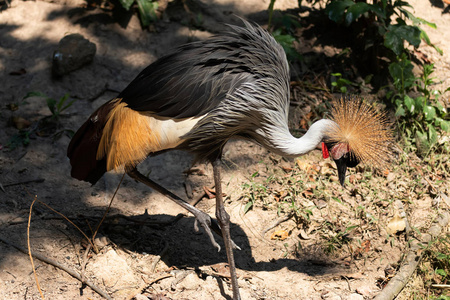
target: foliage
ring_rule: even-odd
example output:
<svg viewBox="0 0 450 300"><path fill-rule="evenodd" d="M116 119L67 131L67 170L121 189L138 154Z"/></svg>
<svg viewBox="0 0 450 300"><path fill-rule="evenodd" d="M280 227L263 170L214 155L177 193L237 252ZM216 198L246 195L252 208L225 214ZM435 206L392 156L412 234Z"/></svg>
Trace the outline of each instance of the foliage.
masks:
<svg viewBox="0 0 450 300"><path fill-rule="evenodd" d="M431 76L435 65L423 65L423 76L416 77L413 72L413 66L410 59L412 55L405 45L406 43L418 48L422 40L431 45L442 55L442 50L431 44L428 34L419 26L423 24L436 29L435 24L414 16L408 9L413 7L405 1L397 0L390 0L374 1L372 5L366 1L340 0L332 0L327 5L325 11L331 21L349 26L353 25L354 29L364 36L364 49L376 48L377 57L385 56L391 61L388 68L394 90L388 93L388 100L394 104L399 127L406 143L411 150L416 150L421 155L425 155L437 144L439 131L450 131L450 125L447 112L439 101L442 91L432 90L432 85L436 83ZM336 80L331 84L343 93L347 92L347 87L351 82L343 78L339 73L335 73ZM378 30L373 30L374 26Z"/></svg>
<svg viewBox="0 0 450 300"><path fill-rule="evenodd" d="M273 20L274 4L276 0L271 0L268 9L269 14L268 27L271 31L272 35L278 43L282 46L285 51L287 57L290 62L296 61L300 61L302 57L295 48L295 42L298 40L295 36L295 30L301 26L296 17L292 15L288 14L284 14L279 18Z"/></svg>
<svg viewBox="0 0 450 300"><path fill-rule="evenodd" d="M336 89L341 93L346 94L348 90L347 87L348 86L357 86L357 84L347 79L343 78L342 74L340 73L332 73L331 75L333 76L331 86L332 84L332 89L333 93L335 88Z"/></svg>
<svg viewBox="0 0 450 300"><path fill-rule="evenodd" d="M251 177L250 182L246 183L244 183L242 187L245 192L245 196L248 200L248 201L244 208L244 214L245 214L254 207L254 206L258 200L260 200L264 202L267 197L267 190L264 184L256 183L254 179L259 175L257 171L251 175Z"/></svg>
<svg viewBox="0 0 450 300"><path fill-rule="evenodd" d="M50 117L52 120L57 121L61 116L62 112L71 106L76 101L74 100L68 101L70 95L68 93L63 96L58 100L48 97L44 94L40 92L30 92L23 98L26 99L30 97L41 97L45 98L47 105L49 109L52 114Z"/></svg>
<svg viewBox="0 0 450 300"><path fill-rule="evenodd" d="M121 5L126 11L130 11L132 9L136 7L139 14L139 17L143 28L147 28L150 24L158 19L158 3L154 0L119 0Z"/></svg>
<svg viewBox="0 0 450 300"><path fill-rule="evenodd" d="M420 28L421 23L436 29L435 24L414 16L414 15L406 9L413 7L406 2L401 0L388 0L374 1L373 5L365 1L341 0L331 0L326 7L325 12L331 21L349 26L353 24L360 23L354 28L361 28L365 43L365 50L372 47L380 47L380 41L384 41L383 45L397 56L401 55L406 50L404 46L406 42L415 47L419 46L422 40L431 45L430 39L424 30ZM407 24L406 20L412 21L412 25ZM441 50L434 46L440 53ZM396 57L391 54L390 57Z"/></svg>
<svg viewBox="0 0 450 300"><path fill-rule="evenodd" d="M433 284L447 284L450 280L450 235L448 234L431 241L423 247L424 253L424 261L421 266L420 270L425 280L424 284L429 287ZM443 294L430 299L450 299L450 295Z"/></svg>
<svg viewBox="0 0 450 300"><path fill-rule="evenodd" d="M388 93L388 97L392 102L396 109L395 115L398 117L398 123L407 145L414 145L419 154L426 155L438 141L438 136L440 131L445 131L450 132L450 116L439 100L443 93L437 90L433 90L432 86L436 83L431 75L434 71L434 64L424 65L422 76L416 77L413 72L413 65L406 55L402 53L397 62L390 63L389 70L390 74L393 79L393 86L394 90ZM416 91L417 96L410 96ZM450 90L450 87L445 90Z"/></svg>
<svg viewBox="0 0 450 300"><path fill-rule="evenodd" d="M357 225L351 225L347 226L344 230L339 230L334 224L326 221L323 225L325 227L330 231L328 234L322 234L322 238L324 239L325 247L324 249L326 253L332 254L333 253L347 244L351 241L349 234L359 226Z"/></svg>
<svg viewBox="0 0 450 300"><path fill-rule="evenodd" d="M51 135L55 138L59 137L62 133L66 133L70 136L72 136L74 131L66 129L59 130L61 126L61 119L64 115L63 112L70 107L71 107L75 100L69 100L69 94L66 94L58 100L51 98L40 92L30 92L22 99L26 99L32 97L39 97L45 99L47 106L51 113L51 116L45 117L39 120L37 124L27 129L22 129L16 134L11 137L7 143L7 147L9 150L13 150L21 145L26 146L30 143L30 136L36 135L43 136Z"/></svg>

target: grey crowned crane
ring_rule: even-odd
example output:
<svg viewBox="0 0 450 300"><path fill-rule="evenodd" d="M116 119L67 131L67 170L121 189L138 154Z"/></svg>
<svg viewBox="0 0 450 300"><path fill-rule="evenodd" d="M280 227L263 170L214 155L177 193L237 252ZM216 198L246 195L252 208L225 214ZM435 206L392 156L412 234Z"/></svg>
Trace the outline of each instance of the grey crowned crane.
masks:
<svg viewBox="0 0 450 300"><path fill-rule="evenodd" d="M220 250L212 231L223 237L231 275L233 299L240 299L233 253L237 247L230 237L230 218L223 205L221 182L221 157L224 146L231 137L252 140L277 154L288 157L297 157L312 151L322 144L324 156L330 155L337 165L340 183L343 184L347 167L354 167L360 162L382 165L388 157L389 131L383 116L363 102L353 99L341 100L334 107L331 118L316 121L301 138L294 138L288 130L289 86L289 68L283 49L270 34L260 27L244 21L244 27L229 26L229 32L201 41L182 46L173 53L159 59L147 67L115 98L99 107L72 137L67 153L72 167L71 176L95 184L106 171L123 170L131 177L160 192L192 213L208 235L213 245ZM182 149L195 154L198 159L212 163L216 193L216 221L207 214L199 210L139 172L136 166L149 156L170 149Z"/></svg>

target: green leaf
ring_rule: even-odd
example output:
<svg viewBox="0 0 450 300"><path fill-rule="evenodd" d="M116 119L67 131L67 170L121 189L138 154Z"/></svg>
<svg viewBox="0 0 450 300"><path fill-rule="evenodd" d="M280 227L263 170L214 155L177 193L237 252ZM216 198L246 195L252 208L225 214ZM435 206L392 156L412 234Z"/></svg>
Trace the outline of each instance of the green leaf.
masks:
<svg viewBox="0 0 450 300"><path fill-rule="evenodd" d="M448 132L450 132L450 122L442 119L439 120L439 125L442 130Z"/></svg>
<svg viewBox="0 0 450 300"><path fill-rule="evenodd" d="M295 40L295 38L294 37L290 35L274 34L273 35L276 41L284 47L292 47L292 45Z"/></svg>
<svg viewBox="0 0 450 300"><path fill-rule="evenodd" d="M58 101L57 106L57 110L60 111L61 111L61 109L63 105L69 97L69 93L67 93Z"/></svg>
<svg viewBox="0 0 450 300"><path fill-rule="evenodd" d="M347 8L355 4L353 1L349 0L334 0L336 1L332 1L326 6L325 13L328 15L329 19L337 23L341 23L343 21L345 13Z"/></svg>
<svg viewBox="0 0 450 300"><path fill-rule="evenodd" d="M417 130L416 133L415 137L416 141L416 145L420 153L423 154L427 153L431 146L428 139L427 133L419 130Z"/></svg>
<svg viewBox="0 0 450 300"><path fill-rule="evenodd" d="M412 46L419 47L421 40L421 32L419 28L415 26L405 25L389 25L388 30L384 37L385 38L384 45L388 48L394 51L395 55L400 55L404 49L403 44L405 40L409 42Z"/></svg>
<svg viewBox="0 0 450 300"><path fill-rule="evenodd" d="M403 106L397 106L396 113L395 111L395 116L402 117L406 115Z"/></svg>
<svg viewBox="0 0 450 300"><path fill-rule="evenodd" d="M128 11L134 2L134 0L119 0L120 4L121 2L122 7L126 9Z"/></svg>
<svg viewBox="0 0 450 300"><path fill-rule="evenodd" d="M56 114L56 100L51 98L48 98L46 99L47 105L53 116L54 115Z"/></svg>
<svg viewBox="0 0 450 300"><path fill-rule="evenodd" d="M404 99L404 103L406 107L410 113L413 113L415 109L415 103L414 99L413 99L407 95L405 95Z"/></svg>
<svg viewBox="0 0 450 300"><path fill-rule="evenodd" d="M399 10L403 13L412 21L414 25L417 25L424 24L434 29L438 28L437 27L435 23L432 23L421 18L415 16L410 12L405 9L399 8ZM413 7L411 6L410 6L411 8Z"/></svg>
<svg viewBox="0 0 450 300"><path fill-rule="evenodd" d="M138 9L140 14L140 18L142 25L144 28L149 26L152 22L153 22L158 19L157 18L156 12L158 7L158 3L151 0L136 0L138 5Z"/></svg>
<svg viewBox="0 0 450 300"><path fill-rule="evenodd" d="M424 113L425 111L424 105L426 102L426 98L422 96L415 98L416 111L419 112L423 111Z"/></svg>
<svg viewBox="0 0 450 300"><path fill-rule="evenodd" d="M434 107L428 105L424 107L423 110L425 117L425 118L427 121L431 121L435 119L436 115L436 111Z"/></svg>
<svg viewBox="0 0 450 300"><path fill-rule="evenodd" d="M447 275L446 271L442 269L436 269L435 272L435 274L440 275L444 277L448 276Z"/></svg>
<svg viewBox="0 0 450 300"><path fill-rule="evenodd" d="M23 99L25 99L31 97L46 97L46 95L44 93L40 92L28 92Z"/></svg>
<svg viewBox="0 0 450 300"><path fill-rule="evenodd" d="M398 62L391 63L389 66L389 70L390 74L393 79L393 83L397 90L401 93L406 93L409 89L413 87L416 78L413 72L413 66L410 60L409 61L403 53L399 59L398 57Z"/></svg>
<svg viewBox="0 0 450 300"><path fill-rule="evenodd" d="M60 111L61 112L65 110L71 106L76 100L75 99L71 101L67 104L68 105L63 106Z"/></svg>
<svg viewBox="0 0 450 300"><path fill-rule="evenodd" d="M253 206L253 202L250 201L245 205L244 210L244 214L246 214Z"/></svg>
<svg viewBox="0 0 450 300"><path fill-rule="evenodd" d="M423 29L419 28L421 32L420 38L425 41L426 44L433 47L440 55L443 55L443 50L438 47L434 44L432 43L427 34Z"/></svg>
<svg viewBox="0 0 450 300"><path fill-rule="evenodd" d="M368 11L371 10L371 5L368 4L364 2L358 2L351 6L347 9L347 13L345 15L345 24L348 26L353 22L355 21L362 15Z"/></svg>
<svg viewBox="0 0 450 300"><path fill-rule="evenodd" d="M430 147L437 143L438 139L438 135L436 130L434 126L432 125L428 125L428 138L430 146Z"/></svg>

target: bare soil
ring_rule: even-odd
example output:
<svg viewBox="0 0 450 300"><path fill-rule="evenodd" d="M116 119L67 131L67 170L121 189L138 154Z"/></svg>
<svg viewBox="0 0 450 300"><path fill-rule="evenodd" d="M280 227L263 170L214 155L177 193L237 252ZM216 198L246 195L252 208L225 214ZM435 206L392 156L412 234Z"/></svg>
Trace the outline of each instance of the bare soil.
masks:
<svg viewBox="0 0 450 300"><path fill-rule="evenodd" d="M29 257L9 244L27 249L27 223L32 200L38 199L67 217L90 237L97 227L121 178L121 174L107 174L94 186L71 178L66 151L70 139L63 130L76 130L95 108L116 95L147 65L177 46L195 39L203 39L225 28L223 23L240 24L237 15L265 24L269 1L200 1L188 2L194 16L203 15L201 30L192 26L192 19L181 4L170 2L165 16L150 31L142 30L138 18L130 14L120 23L115 22L109 13L97 7L85 9L86 3L80 0L46 1L23 1L13 0L7 9L0 11L0 129L0 239L0 299L40 299ZM349 184L343 189L336 181L336 172L329 162L323 162L320 152L310 154L298 160L285 160L250 142L233 140L226 146L224 158L223 187L227 196L226 207L231 216L233 239L243 250L235 251L242 299L370 299L377 295L408 249L405 232L390 235L386 232L395 214L407 213L410 226L424 233L440 209L449 209L445 201L436 202L440 195L449 196L448 176L449 164L444 165L448 173L436 172L414 156L402 163L394 161L389 171L363 168L351 172ZM194 232L194 219L181 208L145 186L125 177L97 236L99 252L85 252L88 245L83 235L70 223L37 201L31 214L30 241L32 251L52 259L83 275L115 299L228 299L231 295L224 250L217 252L204 233ZM203 186L212 187L212 170L210 165L192 165L192 157L185 152L173 151L147 160L140 168L155 180L182 197L192 201L204 193ZM439 56L431 47L421 46L420 50L436 65L436 77L443 81L436 88L450 87L450 15L447 8L422 0L413 0L416 15L437 24L438 30L427 29L430 39L445 52ZM51 75L51 57L60 39L70 33L79 33L98 46L94 62L59 79ZM36 259L34 263L40 286L46 299L101 299L101 296L59 268ZM51 114L43 97L22 98L34 90L57 99L68 93L75 103L63 113L56 128L29 136L29 145L18 145L12 152L8 144L19 131L12 117L20 117L32 127ZM301 209L312 214L302 220L291 218L264 232L290 209L279 205L288 192L297 191L294 199ZM311 92L311 97L292 109L292 128L299 128L306 117L325 96ZM343 51L339 47L326 45L313 37L302 42L301 52L332 55ZM243 211L252 190L243 185L263 186L256 195L263 195L247 213ZM400 299L408 299L416 291L427 290L416 276L413 285L401 294ZM214 199L205 198L196 206L213 216L215 210ZM284 11L298 8L298 1L276 1L276 9ZM306 187L296 191L296 180L306 181Z"/></svg>

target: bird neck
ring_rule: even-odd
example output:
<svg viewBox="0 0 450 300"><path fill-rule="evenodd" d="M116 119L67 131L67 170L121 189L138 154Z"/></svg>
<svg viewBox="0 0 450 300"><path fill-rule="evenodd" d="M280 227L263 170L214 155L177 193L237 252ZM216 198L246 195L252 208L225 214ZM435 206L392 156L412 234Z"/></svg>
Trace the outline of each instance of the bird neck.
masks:
<svg viewBox="0 0 450 300"><path fill-rule="evenodd" d="M317 148L323 140L326 135L330 130L331 127L336 126L336 122L326 119L321 119L311 125L308 131L300 138L295 138L291 134L286 126L280 128L265 130L266 139L263 139L262 143L273 152L286 157L295 157L303 155Z"/></svg>

